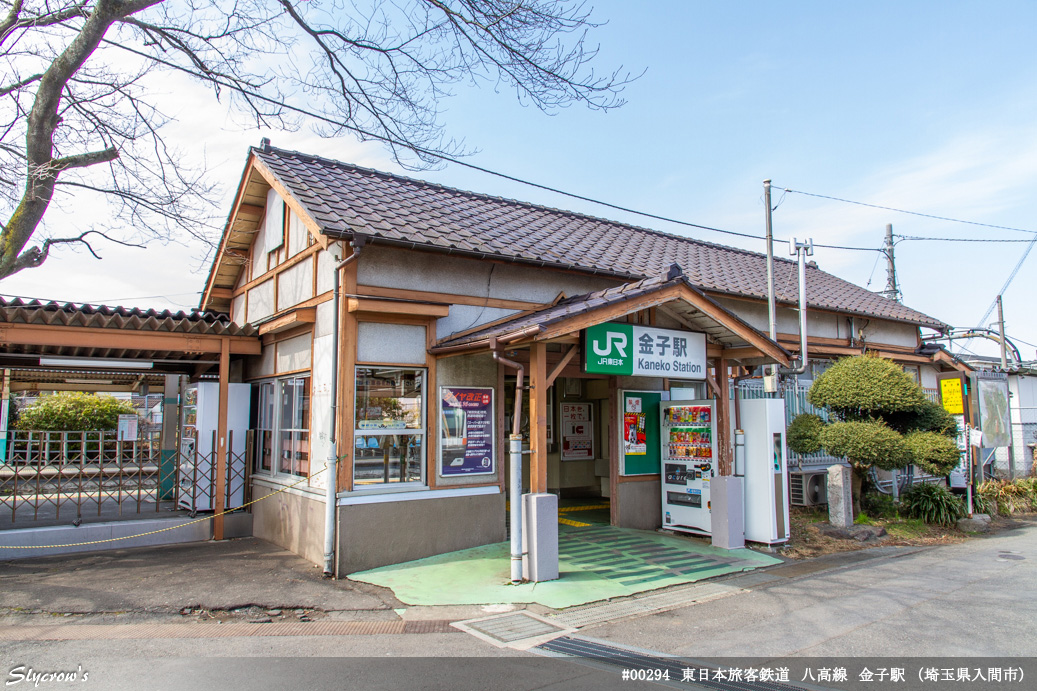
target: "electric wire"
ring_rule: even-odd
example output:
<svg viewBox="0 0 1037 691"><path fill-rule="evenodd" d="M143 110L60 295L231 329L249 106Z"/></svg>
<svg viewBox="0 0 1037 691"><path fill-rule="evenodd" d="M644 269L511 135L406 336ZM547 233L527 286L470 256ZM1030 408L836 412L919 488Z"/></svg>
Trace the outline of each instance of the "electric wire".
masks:
<svg viewBox="0 0 1037 691"><path fill-rule="evenodd" d="M676 219L607 202L503 173L407 142L365 130L319 113L301 108L247 89L210 75L206 77L212 84L235 90L243 95L275 106L355 133L365 138L380 141L395 146L408 149L420 154L503 179L556 194L639 216L716 233L755 240L766 240L765 236L733 231ZM170 68L194 76L194 72L187 68L126 46L105 41L109 45ZM873 252L874 248L833 245L814 243L815 247L844 250Z"/></svg>
<svg viewBox="0 0 1037 691"><path fill-rule="evenodd" d="M789 193L798 194L850 204L916 216L957 223L1010 231L1026 233L1037 236L1037 231L1006 226L997 225L929 214L869 203L856 201L827 195L783 188L779 188ZM910 238L914 239L926 239L937 240L944 239L953 241L955 239L937 238ZM1028 240L1003 240L1007 242L1025 242Z"/></svg>

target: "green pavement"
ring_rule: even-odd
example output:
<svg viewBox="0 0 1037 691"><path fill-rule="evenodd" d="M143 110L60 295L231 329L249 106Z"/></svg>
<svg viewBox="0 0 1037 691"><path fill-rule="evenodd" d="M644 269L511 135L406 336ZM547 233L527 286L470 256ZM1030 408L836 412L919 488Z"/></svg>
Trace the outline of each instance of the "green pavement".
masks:
<svg viewBox="0 0 1037 691"><path fill-rule="evenodd" d="M725 550L712 547L701 540L651 532L618 528L603 524L579 522L580 515L567 514L577 525L559 524L559 580L533 584L510 585L509 543L497 543L351 574L349 579L390 588L399 600L413 606L490 604L505 603L523 604L534 603L557 609L618 597L780 563L778 559L747 549Z"/></svg>

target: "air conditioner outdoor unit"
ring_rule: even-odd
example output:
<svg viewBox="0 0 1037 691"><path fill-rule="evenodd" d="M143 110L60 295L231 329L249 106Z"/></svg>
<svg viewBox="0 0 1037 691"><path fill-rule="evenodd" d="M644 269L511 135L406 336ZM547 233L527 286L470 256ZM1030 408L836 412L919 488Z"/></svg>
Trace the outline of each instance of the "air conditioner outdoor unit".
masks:
<svg viewBox="0 0 1037 691"><path fill-rule="evenodd" d="M790 500L792 505L803 506L810 506L827 504L827 472L790 472Z"/></svg>

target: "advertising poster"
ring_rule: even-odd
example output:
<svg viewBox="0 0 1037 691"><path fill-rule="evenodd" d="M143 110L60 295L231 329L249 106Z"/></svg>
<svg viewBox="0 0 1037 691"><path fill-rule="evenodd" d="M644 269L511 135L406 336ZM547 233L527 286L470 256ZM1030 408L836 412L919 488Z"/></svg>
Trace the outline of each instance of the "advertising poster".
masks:
<svg viewBox="0 0 1037 691"><path fill-rule="evenodd" d="M442 476L490 474L494 472L495 444L495 420L492 388L476 387L440 387L440 410L439 443L440 472Z"/></svg>
<svg viewBox="0 0 1037 691"><path fill-rule="evenodd" d="M977 389L979 396L979 404L980 426L982 430L983 446L989 448L1010 446L1009 393L1007 379L987 379L979 378L977 382Z"/></svg>
<svg viewBox="0 0 1037 691"><path fill-rule="evenodd" d="M623 438L625 455L647 455L647 442L645 430L645 413L643 412L642 399L638 397L628 397L625 403Z"/></svg>
<svg viewBox="0 0 1037 691"><path fill-rule="evenodd" d="M584 460L594 459L593 427L591 423L591 406L587 403L562 403L560 407L561 427L561 460L565 461Z"/></svg>

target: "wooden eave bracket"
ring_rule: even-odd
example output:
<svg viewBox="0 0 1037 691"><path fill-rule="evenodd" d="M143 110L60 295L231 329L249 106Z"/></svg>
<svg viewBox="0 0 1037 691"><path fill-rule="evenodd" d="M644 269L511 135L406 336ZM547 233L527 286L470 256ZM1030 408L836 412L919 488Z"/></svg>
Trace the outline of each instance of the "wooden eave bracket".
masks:
<svg viewBox="0 0 1037 691"><path fill-rule="evenodd" d="M261 336L280 332L298 326L305 324L313 324L316 320L316 307L307 307L293 310L270 321L261 324L258 328L258 334Z"/></svg>

